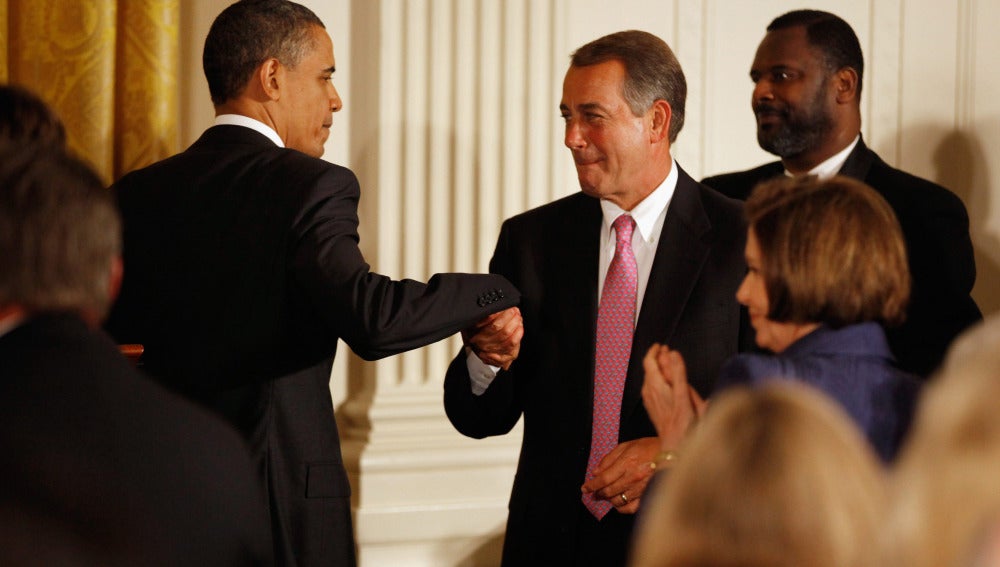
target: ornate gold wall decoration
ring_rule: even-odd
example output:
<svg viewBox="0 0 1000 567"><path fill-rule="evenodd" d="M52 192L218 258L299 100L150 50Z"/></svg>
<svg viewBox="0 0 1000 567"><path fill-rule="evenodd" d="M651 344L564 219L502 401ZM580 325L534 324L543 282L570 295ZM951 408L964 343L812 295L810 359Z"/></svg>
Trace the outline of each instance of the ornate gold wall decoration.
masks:
<svg viewBox="0 0 1000 567"><path fill-rule="evenodd" d="M31 88L56 109L66 126L70 148L91 162L108 183L128 171L176 152L178 148L178 39L179 6L177 0L0 0L0 29L10 30L9 37L4 37L3 80Z"/></svg>
<svg viewBox="0 0 1000 567"><path fill-rule="evenodd" d="M8 8L6 0L0 0L0 82L4 83L8 83L8 73L9 66L8 59L8 46L10 42L8 32L9 27L8 22Z"/></svg>
<svg viewBox="0 0 1000 567"><path fill-rule="evenodd" d="M179 92L178 85L179 51L178 44L179 8L178 0L142 0L119 2L118 65L116 75L115 177L169 156L179 150Z"/></svg>

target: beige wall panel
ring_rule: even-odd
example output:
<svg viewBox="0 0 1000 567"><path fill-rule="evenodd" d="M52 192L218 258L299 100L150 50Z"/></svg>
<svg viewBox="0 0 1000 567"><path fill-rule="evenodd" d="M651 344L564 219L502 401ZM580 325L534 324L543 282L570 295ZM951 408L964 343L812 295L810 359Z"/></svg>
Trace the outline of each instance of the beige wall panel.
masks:
<svg viewBox="0 0 1000 567"><path fill-rule="evenodd" d="M1000 64L996 56L1000 51L1000 36L995 27L1000 20L1000 2L993 0L968 1L968 19L963 22L967 27L959 32L969 39L964 59L968 70L962 77L960 94L965 98L964 106L959 114L961 131L956 138L956 144L962 148L967 160L958 162L958 171L965 173L964 182L955 182L955 190L965 199L969 209L973 240L976 247L978 276L975 296L985 314L1000 312Z"/></svg>

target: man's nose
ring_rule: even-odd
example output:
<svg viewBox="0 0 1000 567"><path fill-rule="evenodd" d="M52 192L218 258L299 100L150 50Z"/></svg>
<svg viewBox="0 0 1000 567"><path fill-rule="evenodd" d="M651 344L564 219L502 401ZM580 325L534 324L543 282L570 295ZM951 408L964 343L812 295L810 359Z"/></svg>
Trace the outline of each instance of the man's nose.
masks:
<svg viewBox="0 0 1000 567"><path fill-rule="evenodd" d="M331 112L337 112L341 110L343 106L343 103L335 86L331 82L330 87L330 108Z"/></svg>
<svg viewBox="0 0 1000 567"><path fill-rule="evenodd" d="M773 92L769 81L761 79L754 86L752 93L752 105L762 102L774 100Z"/></svg>
<svg viewBox="0 0 1000 567"><path fill-rule="evenodd" d="M571 149L579 149L584 147L586 143L578 123L572 119L567 119L564 141L565 146Z"/></svg>

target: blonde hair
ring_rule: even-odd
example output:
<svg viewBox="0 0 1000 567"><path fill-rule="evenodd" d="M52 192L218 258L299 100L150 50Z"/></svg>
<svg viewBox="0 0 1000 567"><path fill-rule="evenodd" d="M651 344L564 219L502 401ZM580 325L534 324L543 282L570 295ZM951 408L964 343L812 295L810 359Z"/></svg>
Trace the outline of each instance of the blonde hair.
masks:
<svg viewBox="0 0 1000 567"><path fill-rule="evenodd" d="M862 436L841 409L817 391L804 384L784 381L753 390L738 387L726 390L715 399L703 420L682 448L681 457L644 508L631 563L632 567L721 567L725 566L868 567L885 512L884 478L879 463Z"/></svg>
<svg viewBox="0 0 1000 567"><path fill-rule="evenodd" d="M892 512L889 531L887 564L910 567L939 567L970 565L981 541L1000 522L1000 414L997 404L1000 399L1000 316L995 316L964 333L952 346L941 369L928 385L920 402L909 440L901 452L891 479Z"/></svg>
<svg viewBox="0 0 1000 567"><path fill-rule="evenodd" d="M905 245L897 219L891 208L877 192L860 181L840 176L821 181L811 175L800 178L778 178L758 185L746 202L745 210L749 226L760 246L764 281L770 305L769 319L784 322L823 322L835 328L867 321L877 321L890 325L902 323L910 292L910 277Z"/></svg>

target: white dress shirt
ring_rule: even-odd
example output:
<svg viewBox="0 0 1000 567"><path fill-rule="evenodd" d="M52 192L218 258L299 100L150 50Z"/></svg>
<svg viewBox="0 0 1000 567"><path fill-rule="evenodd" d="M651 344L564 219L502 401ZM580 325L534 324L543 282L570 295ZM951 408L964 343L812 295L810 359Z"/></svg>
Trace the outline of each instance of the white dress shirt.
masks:
<svg viewBox="0 0 1000 567"><path fill-rule="evenodd" d="M822 162L810 170L806 175L815 175L821 180L826 180L832 177L838 173L846 161L848 157L860 140L860 133L846 148ZM785 175L791 177L793 176L786 168Z"/></svg>
<svg viewBox="0 0 1000 567"><path fill-rule="evenodd" d="M286 147L277 132L267 125L255 119L243 115L233 114L223 114L215 117L214 125L233 125L246 127L254 130L266 136L279 147Z"/></svg>
<svg viewBox="0 0 1000 567"><path fill-rule="evenodd" d="M650 274L652 265L667 211L678 181L678 168L672 157L670 173L658 187L630 211L625 211L616 205L606 200L600 200L603 218L601 226L597 290L599 299L603 290L604 281L614 255L616 246L616 235L612 225L621 214L630 214L637 224L632 236L632 249L636 260L638 275L635 316L637 321ZM500 368L483 363L471 350L467 348L467 364L472 384L472 390L475 395L480 395L489 387Z"/></svg>

